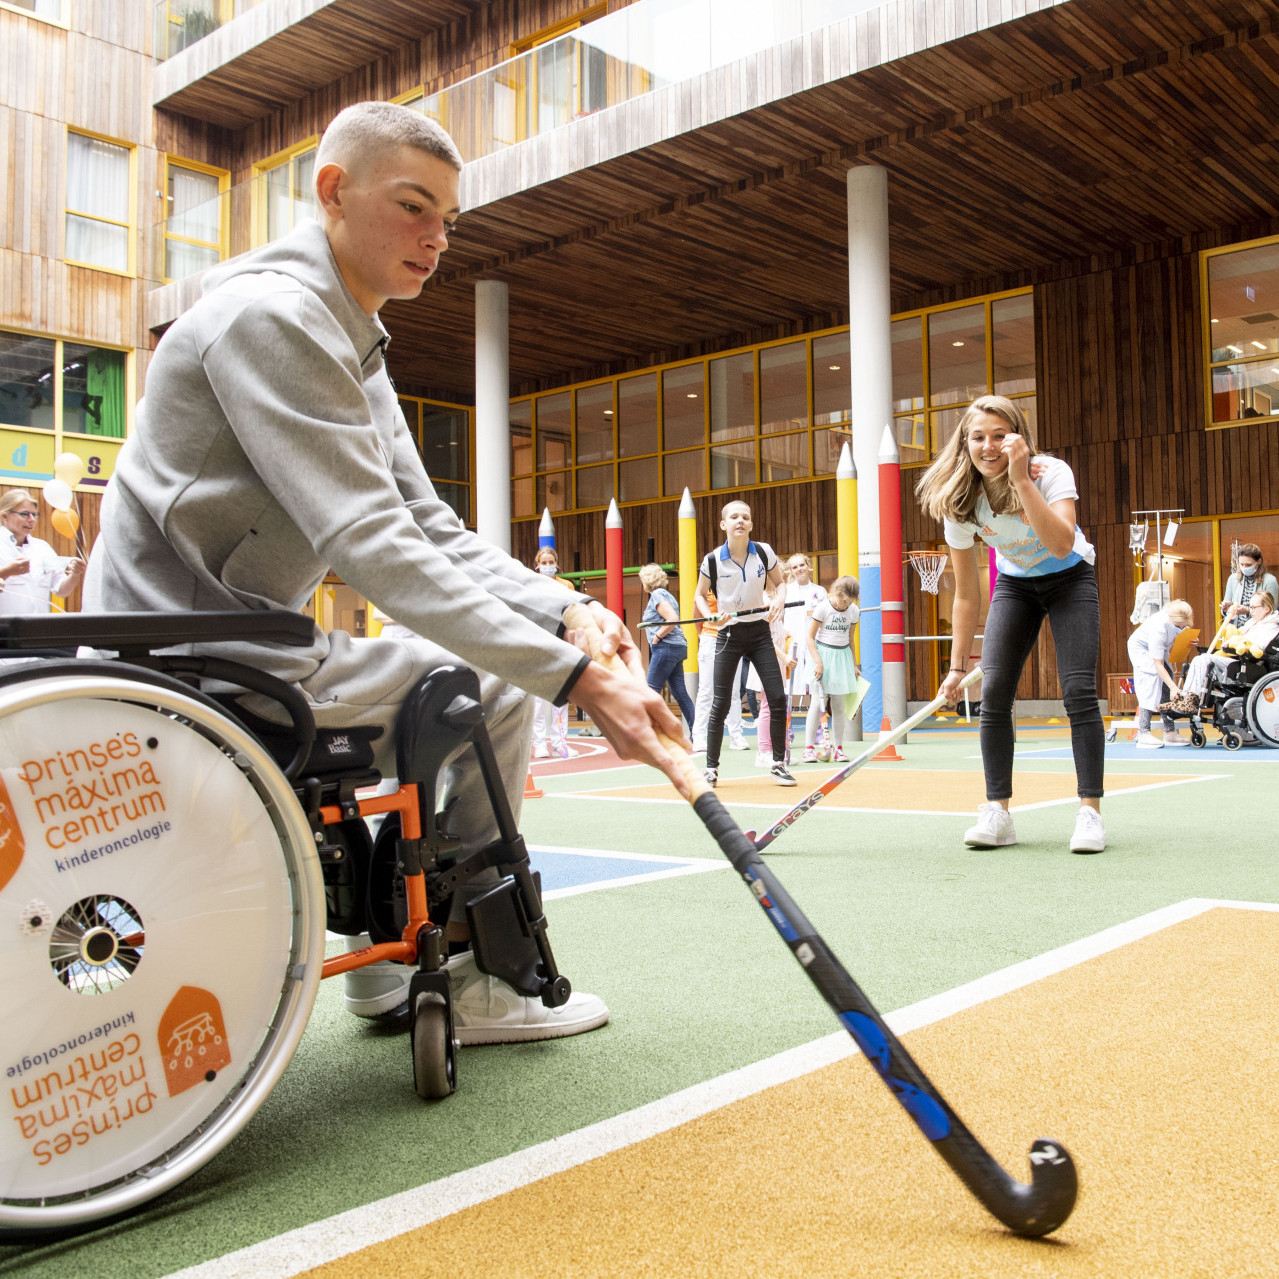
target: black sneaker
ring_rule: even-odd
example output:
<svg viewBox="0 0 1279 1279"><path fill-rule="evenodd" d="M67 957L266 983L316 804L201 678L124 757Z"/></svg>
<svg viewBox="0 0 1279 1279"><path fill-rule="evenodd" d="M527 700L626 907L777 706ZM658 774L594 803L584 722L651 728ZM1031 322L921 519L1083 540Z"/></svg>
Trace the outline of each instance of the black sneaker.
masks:
<svg viewBox="0 0 1279 1279"><path fill-rule="evenodd" d="M781 786L792 787L797 785L797 781L789 771L784 762L774 762L771 768L770 773L773 779Z"/></svg>
<svg viewBox="0 0 1279 1279"><path fill-rule="evenodd" d="M707 768L704 772L704 779L712 789L716 788L718 780L718 768Z"/></svg>

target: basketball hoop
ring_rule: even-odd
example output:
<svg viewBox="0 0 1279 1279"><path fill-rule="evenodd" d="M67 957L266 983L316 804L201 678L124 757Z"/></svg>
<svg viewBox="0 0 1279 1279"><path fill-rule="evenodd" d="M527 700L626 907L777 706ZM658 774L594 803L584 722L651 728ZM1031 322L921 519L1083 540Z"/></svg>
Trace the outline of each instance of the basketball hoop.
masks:
<svg viewBox="0 0 1279 1279"><path fill-rule="evenodd" d="M919 574L922 590L937 595L940 577L945 568L948 559L947 555L931 552L907 552L905 558Z"/></svg>

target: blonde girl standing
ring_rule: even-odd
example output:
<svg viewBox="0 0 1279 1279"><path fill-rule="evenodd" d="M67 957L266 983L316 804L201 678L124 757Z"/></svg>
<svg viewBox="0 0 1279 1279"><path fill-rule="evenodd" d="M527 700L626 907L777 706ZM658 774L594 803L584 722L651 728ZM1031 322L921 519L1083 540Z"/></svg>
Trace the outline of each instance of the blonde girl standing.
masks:
<svg viewBox="0 0 1279 1279"><path fill-rule="evenodd" d="M813 664L813 674L820 691L809 712L810 720L820 717L822 700L829 697L834 761L847 761L843 746L849 722L844 710L844 696L857 690L858 671L851 646L852 633L859 617L859 583L855 577L841 576L831 584L827 597L814 605L808 631L807 644ZM810 753L805 749L805 762Z"/></svg>

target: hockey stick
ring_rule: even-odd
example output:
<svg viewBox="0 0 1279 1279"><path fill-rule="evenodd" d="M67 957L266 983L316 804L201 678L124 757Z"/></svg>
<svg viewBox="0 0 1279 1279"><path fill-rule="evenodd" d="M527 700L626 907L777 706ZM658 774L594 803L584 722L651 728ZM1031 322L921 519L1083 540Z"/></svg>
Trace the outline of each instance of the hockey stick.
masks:
<svg viewBox="0 0 1279 1279"><path fill-rule="evenodd" d="M650 627L665 625L686 625L706 622L713 617L721 621L736 618L764 614L770 611L770 605L726 613L720 613L704 616L696 616L669 621L663 618L661 622L646 624ZM807 604L805 600L795 600L783 604L783 608L791 608ZM859 609L860 614L881 610L882 605Z"/></svg>
<svg viewBox="0 0 1279 1279"><path fill-rule="evenodd" d="M880 737L867 749L835 773L825 782L781 818L774 826L757 837L747 831L756 849L762 849L772 842L801 816L832 792L850 776L882 750L897 743L945 704L947 700L940 695L894 729ZM960 689L966 689L981 677L981 667L974 667L960 684Z"/></svg>
<svg viewBox="0 0 1279 1279"><path fill-rule="evenodd" d="M974 1196L1000 1222L1016 1234L1040 1238L1062 1225L1072 1211L1077 1193L1077 1177L1072 1158L1058 1142L1038 1138L1030 1147L1031 1185L1010 1177L971 1133L924 1074L864 994L760 858L755 848L734 822L681 745L659 734L659 739L677 760L690 788L693 809L748 886L773 925L869 1062L929 1141ZM616 656L604 657L600 649L600 633L585 606L573 605L565 613L565 626L583 636L593 659L624 675L627 668Z"/></svg>

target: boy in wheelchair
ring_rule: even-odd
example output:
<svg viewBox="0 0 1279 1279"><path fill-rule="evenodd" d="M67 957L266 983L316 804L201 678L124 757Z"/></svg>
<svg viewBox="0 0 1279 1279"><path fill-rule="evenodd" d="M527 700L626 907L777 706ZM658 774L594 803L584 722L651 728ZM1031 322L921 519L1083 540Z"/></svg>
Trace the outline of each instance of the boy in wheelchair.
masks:
<svg viewBox="0 0 1279 1279"><path fill-rule="evenodd" d="M429 482L383 362L389 338L376 313L388 299L415 299L439 262L458 214L460 155L440 126L405 107L363 102L337 115L316 153L317 221L206 276L203 298L166 332L149 367L147 393L108 490L86 580L86 612L300 609L330 570L409 630L409 638L363 640L315 629L303 648L251 641L192 646L261 670L300 691L319 728L366 736L373 768L385 778L396 776L400 710L427 673L463 663L475 668L496 781L486 778L468 750L437 762L450 845L460 861L499 838L492 786L517 821L529 752L533 695L559 705L570 697L589 712L622 757L651 762L683 789L682 776L653 729L680 741L681 727L658 696L592 663L562 631L567 604L579 600L466 529ZM467 904L493 887L497 872L489 866L455 888L445 933L459 1041L499 1042L577 1033L608 1020L603 1000L580 994L552 1008L485 975L470 950ZM396 1013L407 999L409 975L402 964L350 972L346 1006L360 1016ZM607 642L637 672L640 656L620 621L591 601ZM235 698L236 712L279 723L279 705L253 691ZM357 955L368 944L358 920L348 922Z"/></svg>

